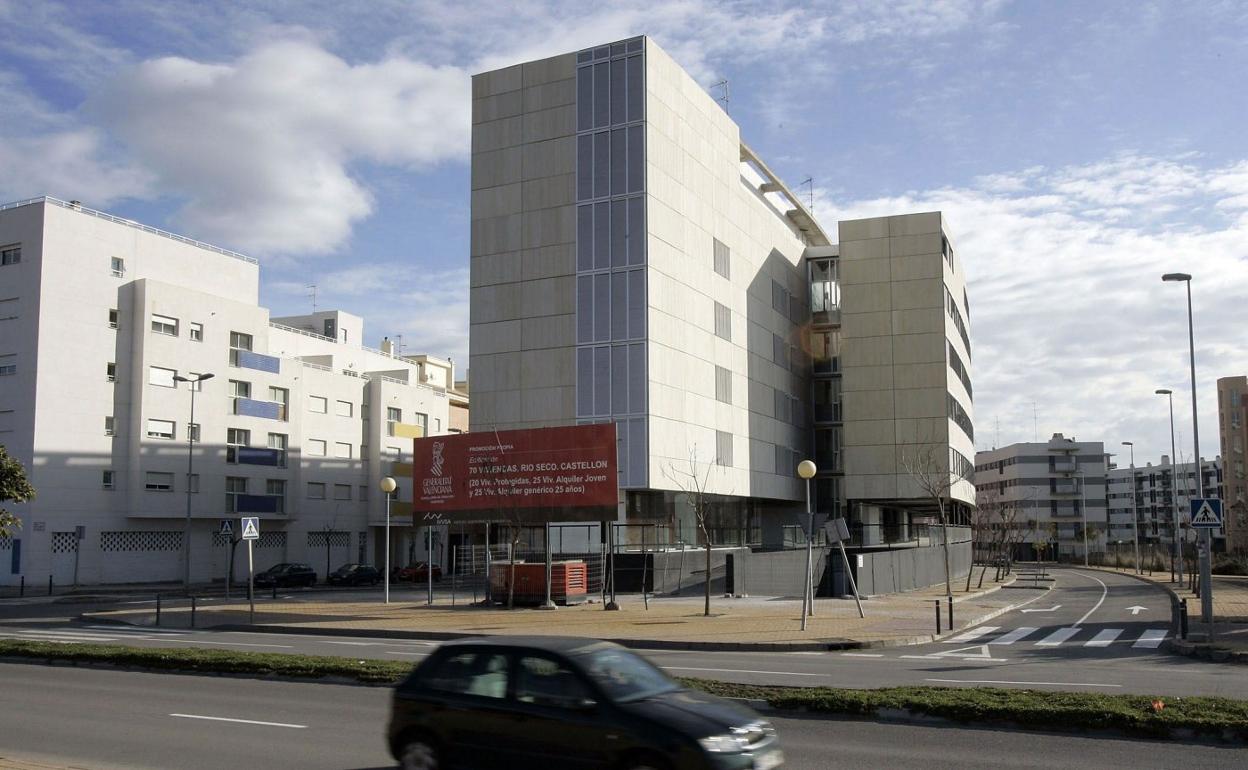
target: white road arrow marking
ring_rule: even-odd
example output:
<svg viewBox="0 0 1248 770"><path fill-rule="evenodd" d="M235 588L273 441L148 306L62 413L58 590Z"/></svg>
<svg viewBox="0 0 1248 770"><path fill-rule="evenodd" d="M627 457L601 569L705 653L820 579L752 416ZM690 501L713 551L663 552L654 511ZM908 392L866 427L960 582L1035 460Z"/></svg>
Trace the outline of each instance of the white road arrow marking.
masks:
<svg viewBox="0 0 1248 770"><path fill-rule="evenodd" d="M1148 608L1142 606L1133 606L1126 608L1131 611L1133 616L1138 614L1141 611L1148 609Z"/></svg>
<svg viewBox="0 0 1248 770"><path fill-rule="evenodd" d="M1020 611L1023 613L1050 612L1060 609L1063 605L1058 604L1048 608L1024 609Z"/></svg>

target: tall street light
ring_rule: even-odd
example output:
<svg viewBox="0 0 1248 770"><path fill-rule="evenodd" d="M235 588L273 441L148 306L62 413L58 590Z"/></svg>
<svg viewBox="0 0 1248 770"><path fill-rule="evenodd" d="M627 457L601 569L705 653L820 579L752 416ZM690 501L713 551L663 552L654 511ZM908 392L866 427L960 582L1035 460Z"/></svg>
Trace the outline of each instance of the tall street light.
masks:
<svg viewBox="0 0 1248 770"><path fill-rule="evenodd" d="M1171 460L1172 464L1172 487L1171 491L1173 504L1172 513L1172 582L1182 582L1183 576L1183 568L1179 543L1179 519L1177 485L1177 460L1175 454L1175 446L1172 390L1163 388L1155 390L1156 394L1168 396L1169 403L1171 444L1172 448Z"/></svg>
<svg viewBox="0 0 1248 770"><path fill-rule="evenodd" d="M1194 452L1193 459L1197 488L1200 499L1205 497L1201 464L1197 404L1193 320L1191 293L1192 275L1184 273L1167 273L1162 276L1163 282L1182 282L1186 286L1188 318L1190 378L1191 386ZM1208 624L1212 623L1211 553L1212 547L1212 531L1208 528L1202 528L1201 548L1199 558L1202 621Z"/></svg>
<svg viewBox="0 0 1248 770"><path fill-rule="evenodd" d="M388 476L381 478L379 486L386 496L384 547L384 603L390 604L390 531L391 499L392 494L397 487L397 482L393 477Z"/></svg>
<svg viewBox="0 0 1248 770"><path fill-rule="evenodd" d="M1135 488L1135 474L1134 463L1133 442L1129 441L1125 441L1121 443L1130 448L1130 491L1132 502L1135 565L1137 574L1142 574L1140 562L1138 519L1138 512Z"/></svg>
<svg viewBox="0 0 1248 770"><path fill-rule="evenodd" d="M189 591L190 583L190 545L191 523L191 484L193 468L193 448L196 437L194 430L194 414L195 394L202 382L214 377L213 373L202 373L193 378L184 377L175 374L173 378L174 382L185 382L190 384L190 416L187 428L188 444L188 467L186 481L186 503L183 539L184 588Z"/></svg>
<svg viewBox="0 0 1248 770"><path fill-rule="evenodd" d="M1086 479L1084 471L1080 468L1079 472L1079 481L1081 500L1080 508L1082 516L1083 546L1085 567L1089 567L1089 553L1088 530L1086 503ZM1078 466L1078 456L1076 453L1076 466Z"/></svg>
<svg viewBox="0 0 1248 770"><path fill-rule="evenodd" d="M813 511L810 490L811 479L817 474L817 466L812 460L802 460L797 467L797 473L806 483L806 498L808 519L806 561L801 630L806 631L808 615L813 617L812 565L813 559Z"/></svg>

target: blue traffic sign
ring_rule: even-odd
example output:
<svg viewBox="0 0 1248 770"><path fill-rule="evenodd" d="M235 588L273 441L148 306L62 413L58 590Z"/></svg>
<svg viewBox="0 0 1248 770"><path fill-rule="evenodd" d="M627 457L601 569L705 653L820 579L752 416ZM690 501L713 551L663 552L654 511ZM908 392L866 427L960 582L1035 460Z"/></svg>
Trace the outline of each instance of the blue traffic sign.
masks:
<svg viewBox="0 0 1248 770"><path fill-rule="evenodd" d="M1195 498L1190 501L1191 509L1190 525L1194 528L1216 529L1222 527L1222 500L1215 498Z"/></svg>

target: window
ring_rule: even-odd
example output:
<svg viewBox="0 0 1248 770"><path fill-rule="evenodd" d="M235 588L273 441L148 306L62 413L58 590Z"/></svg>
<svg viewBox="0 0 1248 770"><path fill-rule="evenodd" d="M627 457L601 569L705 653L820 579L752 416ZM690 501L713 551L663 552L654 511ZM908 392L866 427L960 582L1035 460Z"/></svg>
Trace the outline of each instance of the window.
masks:
<svg viewBox="0 0 1248 770"><path fill-rule="evenodd" d="M730 404L732 403L732 383L730 370L717 365L715 367L715 398L719 401Z"/></svg>
<svg viewBox="0 0 1248 770"><path fill-rule="evenodd" d="M279 405L278 414L278 419L285 422L288 418L288 412L289 392L286 388L272 387L269 388L269 401Z"/></svg>
<svg viewBox="0 0 1248 770"><path fill-rule="evenodd" d="M307 442L307 454L310 456L314 456L323 457L327 455L327 445L325 440L313 439L309 439Z"/></svg>
<svg viewBox="0 0 1248 770"><path fill-rule="evenodd" d="M442 430L442 422L440 418L434 418L434 434L440 434Z"/></svg>
<svg viewBox="0 0 1248 770"><path fill-rule="evenodd" d="M731 433L716 430L716 451L715 464L722 466L733 466L733 437Z"/></svg>
<svg viewBox="0 0 1248 770"><path fill-rule="evenodd" d="M199 474L190 474L188 477L188 487L191 494L198 494L200 490L199 478Z"/></svg>
<svg viewBox="0 0 1248 770"><path fill-rule="evenodd" d="M713 239L713 268L715 273L727 279L730 279L730 250L726 245L717 239Z"/></svg>
<svg viewBox="0 0 1248 770"><path fill-rule="evenodd" d="M176 430L174 421L170 420L152 419L148 419L146 434L148 438L167 439L174 439Z"/></svg>
<svg viewBox="0 0 1248 770"><path fill-rule="evenodd" d="M123 277L125 272L125 262L123 258L117 257L111 257L110 264L111 274L115 277Z"/></svg>
<svg viewBox="0 0 1248 770"><path fill-rule="evenodd" d="M353 406L352 402L340 400L336 401L336 413L338 416L349 417L353 417Z"/></svg>
<svg viewBox="0 0 1248 770"><path fill-rule="evenodd" d="M346 501L351 500L352 486L349 484L334 484L334 500L341 501Z"/></svg>
<svg viewBox="0 0 1248 770"><path fill-rule="evenodd" d="M835 259L809 261L811 295L810 300L814 323L826 323L835 321L839 305L839 262Z"/></svg>
<svg viewBox="0 0 1248 770"><path fill-rule="evenodd" d="M119 325L119 313L117 309L110 309L108 312L108 322L109 328L117 329Z"/></svg>
<svg viewBox="0 0 1248 770"><path fill-rule="evenodd" d="M116 362L108 362L106 365L106 382L116 382Z"/></svg>
<svg viewBox="0 0 1248 770"><path fill-rule="evenodd" d="M777 365L785 369L789 369L790 365L789 358L789 347L786 343L784 338L778 335L773 334L773 362Z"/></svg>
<svg viewBox="0 0 1248 770"><path fill-rule="evenodd" d="M16 354L0 355L0 376L6 376L15 375L17 370L16 361Z"/></svg>
<svg viewBox="0 0 1248 770"><path fill-rule="evenodd" d="M196 443L200 442L200 424L196 423L188 423L188 435L190 443Z"/></svg>
<svg viewBox="0 0 1248 770"><path fill-rule="evenodd" d="M502 654L480 653L461 653L449 655L433 664L424 675L422 684L430 690L487 698L502 699L507 696L508 658Z"/></svg>
<svg viewBox="0 0 1248 770"><path fill-rule="evenodd" d="M428 436L428 415L421 413L415 413L413 418L412 423L420 427L422 436Z"/></svg>
<svg viewBox="0 0 1248 770"><path fill-rule="evenodd" d="M516 669L515 697L520 702L549 707L568 709L579 709L592 700L591 693L578 676L555 661L546 657L526 656L521 658Z"/></svg>
<svg viewBox="0 0 1248 770"><path fill-rule="evenodd" d="M0 266L4 266L18 264L21 262L21 246L19 244L5 246L0 249Z"/></svg>
<svg viewBox="0 0 1248 770"><path fill-rule="evenodd" d="M288 438L287 434L268 433L268 448L277 452L277 467L287 467L287 458Z"/></svg>
<svg viewBox="0 0 1248 770"><path fill-rule="evenodd" d="M324 500L326 495L326 487L325 483L319 482L307 482L307 498L313 500Z"/></svg>
<svg viewBox="0 0 1248 770"><path fill-rule="evenodd" d="M238 496L247 494L247 488L248 480L244 477L229 477L227 476L225 480L226 484L226 512L233 513L238 512Z"/></svg>
<svg viewBox="0 0 1248 770"><path fill-rule="evenodd" d="M731 342L731 315L728 307L716 302L714 304L714 331L715 335Z"/></svg>
<svg viewBox="0 0 1248 770"><path fill-rule="evenodd" d="M231 405L230 413L237 414L237 406L236 401L241 398L246 399L251 399L251 383L245 381L229 380L229 398Z"/></svg>
<svg viewBox="0 0 1248 770"><path fill-rule="evenodd" d="M358 500L362 502L367 502L368 498L369 485L359 485L358 492Z"/></svg>
<svg viewBox="0 0 1248 770"><path fill-rule="evenodd" d="M104 470L102 473L102 488L106 490L111 490L115 488L115 472L111 470Z"/></svg>
<svg viewBox="0 0 1248 770"><path fill-rule="evenodd" d="M275 512L281 514L285 513L284 506L286 491L286 481L279 479L267 479L265 492L267 497L276 498Z"/></svg>
<svg viewBox="0 0 1248 770"><path fill-rule="evenodd" d="M177 375L177 370L169 369L152 365L149 369L149 375L148 384L157 387L173 388L177 386L173 378Z"/></svg>
<svg viewBox="0 0 1248 770"><path fill-rule="evenodd" d="M252 335L231 330L230 335L230 341L229 364L232 366L238 366L238 350L252 351Z"/></svg>
<svg viewBox="0 0 1248 770"><path fill-rule="evenodd" d="M229 463L239 463L239 455L238 448L249 446L250 442L250 431L245 429L231 428L227 428L227 451L226 458Z"/></svg>
<svg viewBox="0 0 1248 770"><path fill-rule="evenodd" d="M189 337L191 341L203 342L203 327L202 323L191 322L189 326Z"/></svg>
<svg viewBox="0 0 1248 770"><path fill-rule="evenodd" d="M146 472L145 477L145 489L152 491L173 491L173 474L162 472Z"/></svg>
<svg viewBox="0 0 1248 770"><path fill-rule="evenodd" d="M106 436L115 436L115 417L110 415L104 417L104 432Z"/></svg>
<svg viewBox="0 0 1248 770"><path fill-rule="evenodd" d="M154 333L173 336L178 336L178 319L153 313L151 317L151 329Z"/></svg>
<svg viewBox="0 0 1248 770"><path fill-rule="evenodd" d="M387 407L387 436L395 436L395 424L402 422L402 413L401 409L394 407Z"/></svg>
<svg viewBox="0 0 1248 770"><path fill-rule="evenodd" d="M308 408L310 412L323 414L327 414L327 400L325 397L315 396L308 396Z"/></svg>
<svg viewBox="0 0 1248 770"><path fill-rule="evenodd" d="M334 456L337 458L348 459L352 458L352 446L350 443L342 442L335 442L335 452Z"/></svg>

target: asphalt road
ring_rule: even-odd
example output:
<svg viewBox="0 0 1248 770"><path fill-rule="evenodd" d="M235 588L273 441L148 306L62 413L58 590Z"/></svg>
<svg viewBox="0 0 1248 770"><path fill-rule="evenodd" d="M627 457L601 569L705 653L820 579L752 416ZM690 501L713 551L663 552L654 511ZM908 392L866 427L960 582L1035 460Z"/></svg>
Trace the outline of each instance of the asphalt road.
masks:
<svg viewBox="0 0 1248 770"><path fill-rule="evenodd" d="M0 755L101 770L178 767L195 770L250 768L392 768L383 744L389 689L0 663L0 710L5 716L0 738ZM954 768L1091 767L1106 768L1221 768L1240 764L1242 748L982 729L888 724L855 720L774 718L791 769L877 767L922 769Z"/></svg>
<svg viewBox="0 0 1248 770"><path fill-rule="evenodd" d="M864 687L922 684L957 686L983 685L1122 693L1248 697L1248 679L1239 668L1199 660L1167 654L1159 646L1169 631L1169 597L1161 588L1119 574L1064 568L1049 572L1055 578L1052 590L1007 588L1025 605L944 641L931 644L847 652L720 652L651 650L646 654L674 674L748 683ZM202 647L417 661L437 643L416 640L267 633L140 629L98 624L80 624L73 620L80 608L70 605L47 615L8 612L0 624L0 637L72 642L120 643L161 647Z"/></svg>

